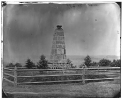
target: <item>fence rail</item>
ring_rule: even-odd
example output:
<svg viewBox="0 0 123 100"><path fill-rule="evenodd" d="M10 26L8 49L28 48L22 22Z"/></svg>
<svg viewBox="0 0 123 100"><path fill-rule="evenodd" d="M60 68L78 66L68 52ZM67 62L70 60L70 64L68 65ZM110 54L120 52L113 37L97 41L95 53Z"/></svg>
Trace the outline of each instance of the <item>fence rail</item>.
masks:
<svg viewBox="0 0 123 100"><path fill-rule="evenodd" d="M14 77L16 76L6 73L2 73L5 75L12 76L10 77Z"/></svg>
<svg viewBox="0 0 123 100"><path fill-rule="evenodd" d="M26 78L31 77L33 77L31 78L36 77L46 77L59 76L74 76L83 75L81 74L57 74L55 75L40 75L28 76L18 76L16 77L21 78L28 77ZM97 73L93 75L104 75L103 73L99 73L99 74L98 74ZM115 75L111 73L110 73L106 73L106 75ZM86 75L86 74L85 73L85 75Z"/></svg>
<svg viewBox="0 0 123 100"><path fill-rule="evenodd" d="M2 78L5 80L11 83L15 83L14 82L6 78Z"/></svg>
<svg viewBox="0 0 123 100"><path fill-rule="evenodd" d="M21 69L19 68L18 70L16 66L15 68L11 69L7 68L4 68L3 74L4 78L2 79L5 79L7 81L15 84L15 86L19 84L33 84L37 83L35 84L40 83L57 83L61 82L59 83L64 82L80 82L78 81L85 83L85 81L90 80L109 80L120 79L118 78L114 78L116 77L110 78L111 77L107 78L108 77L104 78L96 78L90 79L84 77L87 75L89 75L89 71L88 73L86 72L91 70L92 72L95 71L97 72L94 72L94 75L116 75L118 69L118 73L120 73L120 69L122 68L118 67L102 67L98 68L100 67L94 68L78 68L62 69L23 69L25 68ZM37 78L52 77L60 77L60 76L64 77L65 76L81 76L81 79L77 79L71 80L72 79L66 80L59 80L47 81L49 80L45 81L40 81L38 82L39 81L34 82L36 81L28 82L18 82L18 79L21 78L35 78L39 77ZM25 74L25 70L27 72L37 71L41 72L40 71L50 72L48 71L53 72L59 72L59 71L63 73L57 74L59 73L55 74L51 74L51 75L46 73L46 75L44 74L38 75L34 75L30 76L32 75L22 76L18 75L19 72L24 72ZM105 71L111 70L112 72L112 70L115 72L111 73L103 73L105 72L100 73L100 70L107 70ZM6 72L5 71L5 70L14 71L14 75L9 74ZM70 72L71 70L76 72L79 71L79 73L75 74L77 73L68 74L67 71ZM14 81L10 80L6 77L4 76L6 75L10 77L13 77L14 79Z"/></svg>
<svg viewBox="0 0 123 100"><path fill-rule="evenodd" d="M3 68L4 70L8 70L13 71L14 67L13 69L7 68Z"/></svg>
<svg viewBox="0 0 123 100"><path fill-rule="evenodd" d="M67 69L63 68L65 69L28 69L21 67L23 68L17 68L18 70L16 71L57 71L62 70L60 71L67 70L83 70L83 69L83 68L67 68L69 69L65 68ZM122 68L120 67L110 67L104 66L106 67L99 66L101 67L91 68L84 68L84 69L85 69L90 70L107 70L105 69L109 70L107 69L111 70L115 70L114 69L118 70ZM10 68L12 69L8 68L4 68L4 69L13 70L15 69L12 67Z"/></svg>

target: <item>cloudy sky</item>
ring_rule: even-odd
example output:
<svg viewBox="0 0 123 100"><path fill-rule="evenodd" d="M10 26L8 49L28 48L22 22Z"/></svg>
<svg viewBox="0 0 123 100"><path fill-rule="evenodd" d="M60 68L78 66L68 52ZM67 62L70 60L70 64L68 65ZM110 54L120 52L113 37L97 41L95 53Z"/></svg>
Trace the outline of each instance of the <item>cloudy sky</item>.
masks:
<svg viewBox="0 0 123 100"><path fill-rule="evenodd" d="M28 58L32 59L38 58L42 54L46 55L50 55L51 51L52 41L55 28L56 30L56 25L61 24L63 27L65 38L66 51L67 55L115 55L119 56L120 54L120 9L118 5L116 4L91 4L93 5L85 4L31 4L25 4L21 5L17 4L8 4L7 6L3 7L3 27L4 49L4 60L8 62L17 62L24 61Z"/></svg>

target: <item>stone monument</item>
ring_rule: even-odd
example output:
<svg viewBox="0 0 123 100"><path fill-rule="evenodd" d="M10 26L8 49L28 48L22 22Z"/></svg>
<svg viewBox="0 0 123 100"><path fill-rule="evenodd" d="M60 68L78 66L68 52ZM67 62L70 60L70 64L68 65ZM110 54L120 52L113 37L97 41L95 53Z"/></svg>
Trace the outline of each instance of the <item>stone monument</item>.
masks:
<svg viewBox="0 0 123 100"><path fill-rule="evenodd" d="M63 30L61 25L57 25L57 29L56 27L53 37L52 47L50 59L50 68L54 68L52 69L56 68L55 69L63 68L67 67L66 58L66 54L65 43L64 30Z"/></svg>

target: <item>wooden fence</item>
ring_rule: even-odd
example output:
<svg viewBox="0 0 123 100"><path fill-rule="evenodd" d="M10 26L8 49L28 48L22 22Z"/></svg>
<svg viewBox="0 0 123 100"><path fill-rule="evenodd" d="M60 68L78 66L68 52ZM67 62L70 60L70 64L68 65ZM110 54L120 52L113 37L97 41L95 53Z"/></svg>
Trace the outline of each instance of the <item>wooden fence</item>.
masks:
<svg viewBox="0 0 123 100"><path fill-rule="evenodd" d="M98 81L109 80L120 79L116 77L110 77L111 76L116 76L116 75L120 76L120 69L122 68L118 67L106 67L84 68L78 68L62 69L28 69L20 68L14 67L16 68L11 69L13 68L3 68L3 79L9 82L14 84L16 86L20 84L34 84L45 83L43 84L48 83L57 83L61 82L59 83L66 82L82 82L84 85L86 81ZM54 77L52 78L59 77L71 77L69 76L79 77L79 79L69 79L61 80L63 79L57 80L58 79L54 80L48 80L42 81L43 78L47 77L51 78ZM39 78L42 80L40 81L28 81L24 82L24 81L19 82L20 78L22 79L20 80L27 79L33 78L34 79ZM88 78L87 75L89 76L90 74L90 76L97 75L109 75L109 77L103 77L99 78L101 77L92 78Z"/></svg>

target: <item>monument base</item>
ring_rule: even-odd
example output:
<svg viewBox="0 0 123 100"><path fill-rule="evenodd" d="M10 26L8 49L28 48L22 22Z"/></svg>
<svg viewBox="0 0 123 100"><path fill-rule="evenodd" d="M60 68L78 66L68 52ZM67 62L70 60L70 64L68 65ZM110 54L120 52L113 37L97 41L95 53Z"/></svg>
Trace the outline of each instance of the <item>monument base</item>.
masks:
<svg viewBox="0 0 123 100"><path fill-rule="evenodd" d="M64 69L72 67L69 65L71 64L64 63L49 63L48 66L49 68L54 69Z"/></svg>

